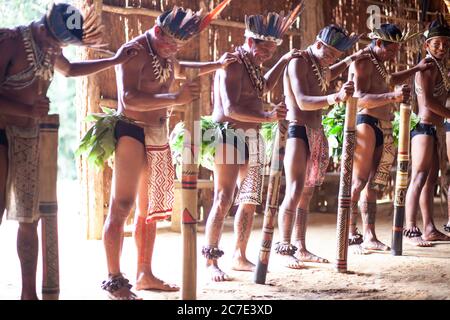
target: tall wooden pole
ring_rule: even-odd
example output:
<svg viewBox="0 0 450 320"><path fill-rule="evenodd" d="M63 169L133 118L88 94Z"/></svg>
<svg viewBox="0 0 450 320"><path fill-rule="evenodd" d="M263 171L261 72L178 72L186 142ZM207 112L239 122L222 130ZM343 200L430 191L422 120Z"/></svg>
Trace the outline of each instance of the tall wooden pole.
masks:
<svg viewBox="0 0 450 320"><path fill-rule="evenodd" d="M107 174L107 170L99 171L87 162L87 158L83 156L76 159L79 179L81 188L81 211L86 214L87 219L86 228L86 236L88 240L101 240L104 222L108 209L105 205L108 201L106 189L108 189L106 183L110 178ZM77 126L80 140L89 129L89 123L83 121L87 115L93 113L102 113L100 106L101 99L101 88L98 74L92 74L84 77L78 77L76 81L77 89L76 99L77 111ZM94 60L99 58L97 50L82 47L77 49L77 57L80 61L89 60ZM92 0L88 3L94 3L96 12L102 12L102 6L103 0ZM79 9L87 0L76 0L76 5Z"/></svg>
<svg viewBox="0 0 450 320"><path fill-rule="evenodd" d="M185 108L185 130L183 146L182 171L182 228L183 250L183 268L181 294L181 299L186 300L195 300L197 288L197 228L198 214L197 210L198 194L197 188L198 172L198 154L201 141L199 140L201 134L200 119L201 105L200 100L197 100ZM198 70L194 69L190 69L188 75L188 80L193 80L198 77Z"/></svg>
<svg viewBox="0 0 450 320"><path fill-rule="evenodd" d="M357 99L353 97L348 99L346 109L343 148L341 163L340 181L338 201L337 230L336 270L343 273L347 272L348 235L349 231L350 212L351 206L351 190L352 182L353 160L353 155L355 150L356 132L356 123Z"/></svg>
<svg viewBox="0 0 450 320"><path fill-rule="evenodd" d="M397 255L402 255L402 235L405 212L405 199L407 190L408 182L409 149L410 141L410 122L411 108L409 104L401 103L400 106L399 142L397 160L397 169L395 187L394 212L391 251L392 255L399 256Z"/></svg>
<svg viewBox="0 0 450 320"><path fill-rule="evenodd" d="M41 215L42 235L42 261L43 265L42 294L44 300L57 300L59 297L59 265L57 213L58 209L57 200L57 161L58 141L59 115L48 115L40 122L40 151L39 174L40 196L39 210Z"/></svg>
<svg viewBox="0 0 450 320"><path fill-rule="evenodd" d="M272 151L272 158L271 162L270 173L266 203L264 215L263 230L263 236L258 261L256 267L254 278L255 283L260 284L265 284L273 237L275 220L278 211L279 193L283 168L283 162L287 137L288 121L286 120L278 121L278 129L276 134Z"/></svg>

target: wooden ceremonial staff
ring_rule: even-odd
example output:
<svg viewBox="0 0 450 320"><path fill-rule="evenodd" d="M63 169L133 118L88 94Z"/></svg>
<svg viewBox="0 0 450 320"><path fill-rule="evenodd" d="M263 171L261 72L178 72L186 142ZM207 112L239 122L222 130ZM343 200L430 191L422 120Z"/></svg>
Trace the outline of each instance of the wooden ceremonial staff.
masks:
<svg viewBox="0 0 450 320"><path fill-rule="evenodd" d="M353 155L355 150L356 132L356 123L357 99L351 96L346 103L343 149L342 153L340 179L338 202L337 229L337 248L336 267L337 271L343 273L347 272L348 235L349 231L349 224L351 205L351 192L352 182L353 160ZM349 78L353 80L353 74Z"/></svg>
<svg viewBox="0 0 450 320"><path fill-rule="evenodd" d="M278 121L278 129L274 141L274 145L272 151L272 155L268 188L267 197L264 215L263 230L263 236L258 261L256 267L254 281L258 284L265 284L273 236L275 219L278 211L279 195L283 166L283 162L287 137L288 121L286 120Z"/></svg>
<svg viewBox="0 0 450 320"><path fill-rule="evenodd" d="M401 103L400 106L399 142L397 160L397 169L395 187L394 212L391 251L392 255L399 256L397 255L402 255L402 235L405 211L405 199L407 190L408 182L409 149L410 141L410 122L411 108L409 104Z"/></svg>
<svg viewBox="0 0 450 320"><path fill-rule="evenodd" d="M195 300L197 287L197 222L198 218L197 207L198 194L197 189L198 169L198 164L199 140L201 132L195 132L196 127L200 130L200 117L201 107L200 100L194 100L191 105L186 106L184 124L185 122L185 129L183 146L182 171L182 227L183 249L183 268L181 294L181 299L186 300ZM198 69L187 69L187 79L191 81L198 77Z"/></svg>
<svg viewBox="0 0 450 320"><path fill-rule="evenodd" d="M58 213L57 196L57 161L58 141L59 115L49 115L40 120L40 147L39 170L39 210L41 218L42 232L42 251L43 273L42 294L44 300L57 300L59 297L59 265L58 242L57 211Z"/></svg>

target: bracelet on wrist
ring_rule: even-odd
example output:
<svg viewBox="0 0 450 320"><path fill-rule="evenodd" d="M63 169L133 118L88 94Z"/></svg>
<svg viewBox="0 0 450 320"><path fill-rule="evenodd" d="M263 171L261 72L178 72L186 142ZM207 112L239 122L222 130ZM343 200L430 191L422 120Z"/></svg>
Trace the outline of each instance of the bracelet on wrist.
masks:
<svg viewBox="0 0 450 320"><path fill-rule="evenodd" d="M350 66L353 61L353 59L349 56L347 57L342 61L346 63L347 67Z"/></svg>

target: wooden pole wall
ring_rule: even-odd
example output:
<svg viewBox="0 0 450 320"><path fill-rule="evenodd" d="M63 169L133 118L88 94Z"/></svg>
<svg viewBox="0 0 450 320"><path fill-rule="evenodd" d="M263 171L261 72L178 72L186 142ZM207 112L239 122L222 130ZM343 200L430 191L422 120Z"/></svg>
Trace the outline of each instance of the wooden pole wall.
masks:
<svg viewBox="0 0 450 320"><path fill-rule="evenodd" d="M82 158L77 160L78 173L81 186L81 207L88 212L81 212L87 215L87 239L101 240L105 213L104 187L107 185L104 180L104 172L98 171L87 163L86 159ZM77 102L77 122L79 126L80 139L86 132L90 124L84 123L84 118L90 113L96 113L101 112L100 105L100 100L101 96L100 89L100 84L98 80L98 76L94 74L89 76L77 78L77 94L76 98ZM78 58L82 60L98 59L96 52L91 49L85 48L81 48L78 52ZM96 11L102 12L102 0L94 0Z"/></svg>
<svg viewBox="0 0 450 320"><path fill-rule="evenodd" d="M198 166L198 154L200 146L200 137L199 135L201 131L199 126L201 107L200 99L195 101L186 107L185 122L185 132L183 146L182 181L182 231L183 249L182 256L183 260L182 275L181 300L195 300L197 297L197 228L198 214L197 210L198 194L197 184L199 167ZM187 79L192 80L198 77L198 69L191 69Z"/></svg>

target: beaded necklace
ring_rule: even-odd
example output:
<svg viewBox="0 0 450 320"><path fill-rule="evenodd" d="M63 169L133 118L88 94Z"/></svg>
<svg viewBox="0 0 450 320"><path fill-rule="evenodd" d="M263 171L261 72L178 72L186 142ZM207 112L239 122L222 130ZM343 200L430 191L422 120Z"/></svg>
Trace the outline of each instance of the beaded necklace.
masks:
<svg viewBox="0 0 450 320"><path fill-rule="evenodd" d="M375 67L379 73L385 81L386 84L389 85L391 81L391 77L387 71L383 63L380 63L376 57L371 47L369 47L370 58Z"/></svg>
<svg viewBox="0 0 450 320"><path fill-rule="evenodd" d="M149 33L147 31L145 35L149 51L149 53L152 57L153 61L152 60L153 72L156 78L160 83L164 83L165 82L170 78L172 71L172 63L171 59L166 59L165 66L163 68L157 56L154 52L150 43L149 37Z"/></svg>
<svg viewBox="0 0 450 320"><path fill-rule="evenodd" d="M54 52L53 48L48 48L45 53L40 49L34 40L30 26L19 27L26 54L26 58L29 64L27 69L14 75L8 76L1 85L6 88L16 90L21 90L28 87L38 80L51 81L53 77L54 70L54 66L52 59Z"/></svg>
<svg viewBox="0 0 450 320"><path fill-rule="evenodd" d="M251 62L250 58L248 56L248 52L243 49L244 48L238 46L237 51L240 57L244 64L251 81L253 85L257 92L258 97L261 98L263 97L266 84L266 81L263 75L262 71L260 67Z"/></svg>
<svg viewBox="0 0 450 320"><path fill-rule="evenodd" d="M325 93L328 91L329 83L326 79L324 74L324 70L316 60L315 56L313 54L311 47L309 47L307 51L311 61L312 61L312 65L313 71L317 78L320 87L323 93Z"/></svg>
<svg viewBox="0 0 450 320"><path fill-rule="evenodd" d="M446 92L450 91L450 80L448 76L448 70L446 64L437 60L429 51L426 57L431 58L436 64L441 75L442 79L440 83L435 86L434 93L435 96L439 96Z"/></svg>

